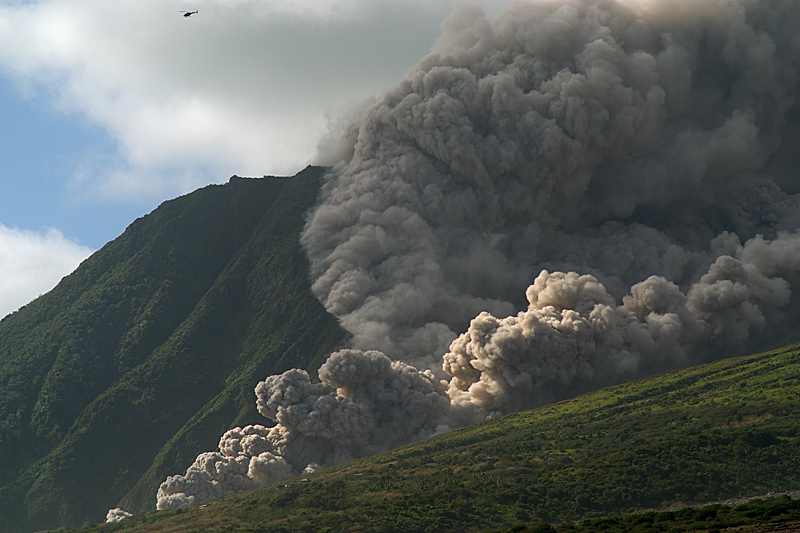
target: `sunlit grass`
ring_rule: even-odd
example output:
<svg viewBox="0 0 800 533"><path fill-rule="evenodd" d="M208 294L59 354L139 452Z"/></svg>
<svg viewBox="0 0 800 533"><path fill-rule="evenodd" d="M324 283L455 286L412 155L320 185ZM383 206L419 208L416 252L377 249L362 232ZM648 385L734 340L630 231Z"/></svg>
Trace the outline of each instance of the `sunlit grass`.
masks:
<svg viewBox="0 0 800 533"><path fill-rule="evenodd" d="M533 411L519 413L462 429L383 454L350 462L298 479L185 509L179 516L150 514L100 528L108 530L171 532L231 528L241 531L466 531L523 524L560 523L633 511L699 503L800 488L800 355L800 347L794 346L773 352L722 361L602 390Z"/></svg>

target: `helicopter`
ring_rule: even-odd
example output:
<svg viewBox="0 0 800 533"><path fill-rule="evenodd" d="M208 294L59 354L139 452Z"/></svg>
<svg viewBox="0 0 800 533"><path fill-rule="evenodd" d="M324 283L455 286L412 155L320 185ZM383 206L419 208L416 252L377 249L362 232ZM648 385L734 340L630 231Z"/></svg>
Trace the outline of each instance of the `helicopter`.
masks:
<svg viewBox="0 0 800 533"><path fill-rule="evenodd" d="M200 10L196 10L194 11L181 11L182 14L183 12L183 17L187 18L193 15L193 14L197 14L199 11Z"/></svg>

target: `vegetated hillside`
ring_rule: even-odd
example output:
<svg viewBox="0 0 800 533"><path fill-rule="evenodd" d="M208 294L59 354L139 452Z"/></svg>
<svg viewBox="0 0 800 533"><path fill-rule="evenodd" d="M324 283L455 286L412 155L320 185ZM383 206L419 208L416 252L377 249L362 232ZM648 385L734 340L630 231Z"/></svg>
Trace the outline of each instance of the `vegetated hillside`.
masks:
<svg viewBox="0 0 800 533"><path fill-rule="evenodd" d="M726 360L602 390L533 411L518 413L423 441L386 453L340 465L302 478L186 508L143 515L100 527L99 531L149 531L170 532L224 529L243 531L465 531L529 524L566 522L633 511L800 489L800 344L773 352Z"/></svg>
<svg viewBox="0 0 800 533"><path fill-rule="evenodd" d="M53 290L0 322L0 532L17 532L102 521L107 510L121 503L133 512L154 509L157 486L169 475L184 472L199 452L215 449L221 434L232 426L263 421L255 409L254 385L267 376L294 367L316 368L345 334L310 293L306 259L298 243L304 212L315 202L324 169L310 167L293 178L232 179L226 185L210 186L161 205L152 213L134 222L123 234L93 255Z"/></svg>
<svg viewBox="0 0 800 533"><path fill-rule="evenodd" d="M526 527L517 526L511 529L487 531L484 533L588 533L601 531L605 533L666 533L699 532L707 531L717 533L723 530L730 530L739 533L795 533L800 530L800 501L795 494L770 495L739 503L719 503L703 506L692 506L673 510L640 512L618 516L585 520L577 523L568 523L560 524L555 527L549 524L542 524Z"/></svg>

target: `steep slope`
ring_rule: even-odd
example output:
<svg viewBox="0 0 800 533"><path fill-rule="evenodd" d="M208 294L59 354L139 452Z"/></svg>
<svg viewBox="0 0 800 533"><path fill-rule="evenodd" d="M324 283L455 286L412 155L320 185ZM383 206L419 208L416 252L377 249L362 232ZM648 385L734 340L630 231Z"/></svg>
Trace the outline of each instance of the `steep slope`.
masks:
<svg viewBox="0 0 800 533"><path fill-rule="evenodd" d="M134 510L154 508L155 489L167 474L183 471L199 452L215 447L220 433L257 415L253 407L253 386L267 375L294 367L314 367L322 356L343 340L344 333L309 293L305 258L297 243L305 212L315 201L323 169L310 167L294 178L232 179L228 184L208 187L166 203L131 225L124 234L97 252L50 292L0 322L0 531L25 531L98 521L128 493L124 503Z"/></svg>
<svg viewBox="0 0 800 533"><path fill-rule="evenodd" d="M632 511L799 489L800 480L800 346L795 345L774 352L726 360L602 390L533 411L514 414L416 443L384 454L343 464L302 478L186 508L143 515L102 527L101 531L154 531L171 532L222 529L245 531L465 531L527 523L560 522Z"/></svg>

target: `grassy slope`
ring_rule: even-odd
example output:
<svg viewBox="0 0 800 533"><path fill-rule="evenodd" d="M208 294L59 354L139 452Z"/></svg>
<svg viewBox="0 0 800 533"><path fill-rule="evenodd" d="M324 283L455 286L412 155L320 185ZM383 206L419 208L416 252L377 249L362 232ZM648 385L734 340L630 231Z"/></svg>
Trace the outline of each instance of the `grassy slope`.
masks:
<svg viewBox="0 0 800 533"><path fill-rule="evenodd" d="M343 333L308 291L307 266L297 241L305 209L314 203L323 169L309 168L294 179L232 179L228 185L208 187L172 201L131 225L125 233L88 259L58 287L0 323L0 532L27 531L97 521L125 495L129 508L154 508L156 486L167 474L183 471L198 452L215 447L221 432L255 414L253 388L259 379L292 366L312 366L343 338Z"/></svg>
<svg viewBox="0 0 800 533"><path fill-rule="evenodd" d="M665 511L650 511L611 517L584 520L578 523L561 524L554 527L549 524L542 524L526 527L517 526L510 529L489 531L485 533L590 533L594 532L615 533L647 533L718 532L728 530L738 533L800 532L800 499L794 499L788 495L762 498L738 504L716 504Z"/></svg>
<svg viewBox="0 0 800 533"><path fill-rule="evenodd" d="M144 515L100 527L101 531L192 531L218 529L249 531L457 531L513 526L519 523L560 522L654 508L796 489L800 486L800 345L773 352L722 361L598 391L534 411L515 414L310 475L305 482L299 479L210 502L205 506Z"/></svg>

